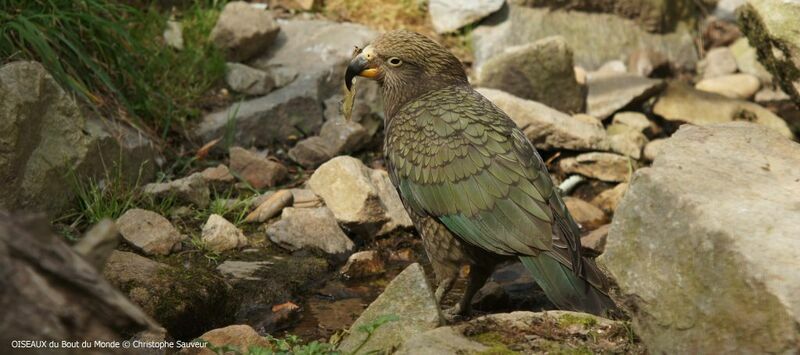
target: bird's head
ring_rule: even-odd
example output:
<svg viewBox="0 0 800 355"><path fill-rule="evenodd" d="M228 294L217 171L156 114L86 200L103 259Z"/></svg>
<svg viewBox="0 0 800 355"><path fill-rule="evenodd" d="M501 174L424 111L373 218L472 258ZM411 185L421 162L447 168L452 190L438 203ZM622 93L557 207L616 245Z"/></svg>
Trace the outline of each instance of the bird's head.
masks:
<svg viewBox="0 0 800 355"><path fill-rule="evenodd" d="M347 68L345 78L345 83L349 91L353 80L357 75L378 81L383 88L385 99L388 105L399 104L426 92L434 89L451 85L468 84L467 77L459 60L445 48L422 34L404 30L396 30L381 35L370 44L364 48L352 59Z"/></svg>

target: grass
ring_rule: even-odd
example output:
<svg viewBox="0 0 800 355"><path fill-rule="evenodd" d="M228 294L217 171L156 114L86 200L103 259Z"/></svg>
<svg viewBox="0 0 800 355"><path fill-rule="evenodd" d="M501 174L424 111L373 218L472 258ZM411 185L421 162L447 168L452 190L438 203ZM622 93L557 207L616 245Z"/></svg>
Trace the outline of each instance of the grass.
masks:
<svg viewBox="0 0 800 355"><path fill-rule="evenodd" d="M413 0L326 0L323 12L328 16L340 21L349 21L359 23L381 31L385 31L403 28L431 35L432 29L427 23L427 7L425 1Z"/></svg>
<svg viewBox="0 0 800 355"><path fill-rule="evenodd" d="M181 123L198 115L201 98L224 76L225 62L221 53L209 43L208 36L217 18L222 5L221 1L197 1L185 10L174 15L183 22L185 49L180 51L167 47L161 38L167 19L172 15L151 7L141 10L116 1L98 0L0 0L0 35L0 56L7 60L35 60L41 62L61 85L98 111L125 119L149 131L159 132L163 138L171 131L177 132Z"/></svg>

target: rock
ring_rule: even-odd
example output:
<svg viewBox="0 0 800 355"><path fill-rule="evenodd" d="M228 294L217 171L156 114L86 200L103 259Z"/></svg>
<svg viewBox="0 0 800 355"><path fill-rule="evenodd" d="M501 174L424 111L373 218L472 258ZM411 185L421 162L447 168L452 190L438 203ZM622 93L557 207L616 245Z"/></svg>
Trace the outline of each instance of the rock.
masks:
<svg viewBox="0 0 800 355"><path fill-rule="evenodd" d="M643 151L643 157L648 161L653 161L658 154L660 154L661 150L666 139L656 139L649 142L645 147Z"/></svg>
<svg viewBox="0 0 800 355"><path fill-rule="evenodd" d="M756 49L750 46L748 39L745 36L737 40L729 47L736 60L737 66L740 72L757 76L765 85L772 82L772 75L767 70L759 61Z"/></svg>
<svg viewBox="0 0 800 355"><path fill-rule="evenodd" d="M323 202L321 198L315 194L312 190L308 189L290 189L293 196L293 202L292 206L298 208L317 207L322 206Z"/></svg>
<svg viewBox="0 0 800 355"><path fill-rule="evenodd" d="M759 56L767 69L774 75L784 92L790 95L795 103L800 106L800 35L800 20L800 4L796 1L786 1L778 2L761 0L749 1L740 9L739 18L743 32L758 50Z"/></svg>
<svg viewBox="0 0 800 355"><path fill-rule="evenodd" d="M736 20L736 10L742 5L746 3L746 0L719 0L716 5L712 13L713 16L722 20L733 22L737 21Z"/></svg>
<svg viewBox="0 0 800 355"><path fill-rule="evenodd" d="M272 187L286 178L289 172L283 164L270 160L255 153L240 147L233 147L229 149L231 169L237 173L255 189L261 189L267 187Z"/></svg>
<svg viewBox="0 0 800 355"><path fill-rule="evenodd" d="M591 71L606 62L625 58L636 50L652 50L664 54L668 61L682 68L694 68L697 58L692 35L684 29L665 35L650 34L643 31L632 21L608 14L595 14L527 8L511 5L502 9L482 22L472 33L474 53L474 69L479 70L490 57L508 47L530 43L543 38L556 35L563 36L574 54L574 63Z"/></svg>
<svg viewBox="0 0 800 355"><path fill-rule="evenodd" d="M225 164L220 164L215 167L210 167L204 170L200 173L203 179L211 186L217 191L223 191L232 184L236 182L236 178L231 174L230 170Z"/></svg>
<svg viewBox="0 0 800 355"><path fill-rule="evenodd" d="M670 121L681 121L697 125L706 125L740 120L754 122L772 128L786 137L793 137L785 121L768 110L754 103L732 99L717 94L696 90L678 82L671 83L652 108L654 113Z"/></svg>
<svg viewBox="0 0 800 355"><path fill-rule="evenodd" d="M275 264L268 261L242 261L226 260L216 268L219 273L225 277L227 281L235 283L242 281L263 281L263 278L259 277L259 273L265 271L270 266Z"/></svg>
<svg viewBox="0 0 800 355"><path fill-rule="evenodd" d="M32 210L45 212L51 216L60 215L74 205L75 188L71 188L77 181L83 184L90 180L101 186L120 180L128 184L150 182L155 175L156 164L162 160L157 148L145 133L137 131L111 119L84 116L71 94L64 91L42 65L36 62L25 62L19 61L0 66L0 147L0 182L0 208L11 210Z"/></svg>
<svg viewBox="0 0 800 355"><path fill-rule="evenodd" d="M547 150L560 149L580 150L607 149L608 145L602 124L596 118L584 119L577 117L573 117L552 109L535 101L525 100L495 89L479 88L478 91L512 118L517 125L526 135L537 149Z"/></svg>
<svg viewBox="0 0 800 355"><path fill-rule="evenodd" d="M735 99L749 99L753 97L760 88L761 84L758 78L749 74L732 74L730 75L719 76L709 79L705 79L695 84L695 89L718 94Z"/></svg>
<svg viewBox="0 0 800 355"><path fill-rule="evenodd" d="M605 213L597 207L579 198L569 196L564 198L564 202L568 210L576 222L585 229L592 229L607 222L607 219Z"/></svg>
<svg viewBox="0 0 800 355"><path fill-rule="evenodd" d="M612 74L615 73L624 73L628 72L627 68L625 63L620 60L613 60L605 63L596 70L596 73Z"/></svg>
<svg viewBox="0 0 800 355"><path fill-rule="evenodd" d="M535 42L506 48L501 52L487 60L478 73L478 86L501 90L521 98L536 101L560 111L569 113L582 112L585 102L585 90L576 80L575 72L573 68L572 51L567 45L563 37L556 36L546 38Z"/></svg>
<svg viewBox="0 0 800 355"><path fill-rule="evenodd" d="M250 325L240 325L231 325L221 328L213 329L202 334L198 338L208 342L208 346L201 348L185 348L178 352L178 354L193 355L213 355L218 353L211 350L210 347L224 348L229 347L237 350L242 353L247 353L251 347L267 349L272 349L272 344L259 334Z"/></svg>
<svg viewBox="0 0 800 355"><path fill-rule="evenodd" d="M778 88L764 87L755 94L754 101L758 103L764 103L782 101L790 100L790 97L784 92Z"/></svg>
<svg viewBox="0 0 800 355"><path fill-rule="evenodd" d="M221 13L210 35L211 41L224 52L229 61L238 62L247 60L265 51L274 41L279 31L280 27L270 12L259 9L243 1L234 1L226 4Z"/></svg>
<svg viewBox="0 0 800 355"><path fill-rule="evenodd" d="M575 157L565 158L560 160L559 165L562 171L566 173L575 173L599 180L610 182L619 182L627 180L630 171L636 168L631 166L632 162L627 158L618 154L593 152L581 154Z"/></svg>
<svg viewBox="0 0 800 355"><path fill-rule="evenodd" d="M713 48L708 51L705 58L698 63L698 72L701 76L702 79L709 79L721 76L733 74L737 71L737 66L736 59L730 49L726 47L716 47L718 48Z"/></svg>
<svg viewBox="0 0 800 355"><path fill-rule="evenodd" d="M652 50L635 50L629 55L627 64L628 72L644 77L648 77L655 72L670 68L669 67L669 62L666 57L666 56L659 52Z"/></svg>
<svg viewBox="0 0 800 355"><path fill-rule="evenodd" d="M370 239L377 235L385 234L398 227L406 227L411 226L410 219L402 208L402 204L396 192L388 181L388 177L385 172L381 173L369 169L358 159L347 156L341 156L330 160L318 168L306 183L314 193L322 198L341 224L357 234Z"/></svg>
<svg viewBox="0 0 800 355"><path fill-rule="evenodd" d="M645 115L641 113L637 112L627 111L629 112L619 112L615 114L612 119L612 124L616 124L623 125L629 127L634 130L640 132L644 132L653 125Z"/></svg>
<svg viewBox="0 0 800 355"><path fill-rule="evenodd" d="M342 119L326 121L321 128L320 135L302 140L288 152L290 158L304 167L313 168L338 155L354 151L362 147L371 137L365 128L359 123Z"/></svg>
<svg viewBox="0 0 800 355"><path fill-rule="evenodd" d="M462 1L454 0L431 0L428 5L429 13L434 30L438 33L443 33L454 32L459 29L484 18L500 9L505 2L502 0L466 0Z"/></svg>
<svg viewBox="0 0 800 355"><path fill-rule="evenodd" d="M629 105L642 102L658 93L664 86L662 80L644 78L630 73L606 73L598 72L589 74L587 84L588 88L586 113L600 119L604 119L610 116L615 112Z"/></svg>
<svg viewBox="0 0 800 355"><path fill-rule="evenodd" d="M288 250L293 251L305 248L315 249L337 257L345 257L351 253L355 247L353 242L345 235L339 227L333 213L327 207L311 208L298 208L288 207L283 210L280 220L270 225L265 232L271 241Z"/></svg>
<svg viewBox="0 0 800 355"><path fill-rule="evenodd" d="M337 154L328 142L324 138L317 136L313 136L302 140L289 150L288 155L290 159L304 167L309 168L314 168L329 160Z"/></svg>
<svg viewBox="0 0 800 355"><path fill-rule="evenodd" d="M241 230L221 216L216 214L211 214L202 229L202 240L207 248L216 252L223 252L229 250L243 247L248 245L248 241Z"/></svg>
<svg viewBox="0 0 800 355"><path fill-rule="evenodd" d="M98 271L102 271L106 261L111 252L116 249L119 244L120 238L120 234L117 226L111 219L103 219L89 229L77 243L71 248L82 257Z"/></svg>
<svg viewBox="0 0 800 355"><path fill-rule="evenodd" d="M475 354L485 353L491 348L469 338L452 327L440 327L429 331L411 336L394 354L399 355L412 355Z"/></svg>
<svg viewBox="0 0 800 355"><path fill-rule="evenodd" d="M145 194L159 199L176 198L181 201L196 205L201 208L208 206L210 199L210 191L205 179L201 173L195 173L186 177L169 182L159 183L151 183L144 186L142 191Z"/></svg>
<svg viewBox="0 0 800 355"><path fill-rule="evenodd" d="M742 35L736 23L734 23L712 17L709 17L703 20L701 26L703 46L706 48L715 48L724 46L728 46L738 39L742 37Z"/></svg>
<svg viewBox="0 0 800 355"><path fill-rule="evenodd" d="M360 354L390 349L397 347L413 335L438 327L443 323L443 319L431 288L427 281L423 268L416 263L409 266L389 283L383 293L374 301L370 305L353 324L348 335L340 342L338 350L348 353L358 349ZM376 328L370 338L361 328L382 319L386 322Z"/></svg>
<svg viewBox="0 0 800 355"><path fill-rule="evenodd" d="M619 284L622 301L631 305L634 328L651 353L753 352L790 353L796 350L800 333L796 325L800 319L800 274L787 271L796 269L800 251L797 196L800 191L800 145L764 127L744 122L707 126L683 126L665 143L664 152L658 156L651 167L637 172L614 218L602 260Z"/></svg>
<svg viewBox="0 0 800 355"><path fill-rule="evenodd" d="M617 184L614 188L603 191L592 199L591 203L599 208L605 212L609 214L613 214L617 208L618 205L625 193L628 188L628 183L624 183Z"/></svg>
<svg viewBox="0 0 800 355"><path fill-rule="evenodd" d="M226 285L216 276L207 271L203 267L189 264L184 267L174 267L154 261L130 252L114 251L109 257L103 274L110 283L127 295L129 299L166 328L170 335L183 339L190 339L208 329L227 316L224 307L227 290ZM197 314L205 314L199 318Z"/></svg>
<svg viewBox="0 0 800 355"><path fill-rule="evenodd" d="M604 252L607 238L608 232L610 228L610 224L605 224L592 231L588 234L582 237L581 238L581 244L583 251L587 251L591 254L595 255L599 255Z"/></svg>
<svg viewBox="0 0 800 355"><path fill-rule="evenodd" d="M639 160L642 154L642 150L648 141L645 135L641 132L623 124L611 124L606 128L610 150L617 153Z"/></svg>
<svg viewBox="0 0 800 355"><path fill-rule="evenodd" d="M225 82L233 91L250 95L265 95L274 89L276 85L273 79L269 76L267 72L238 63L226 63L226 67Z"/></svg>
<svg viewBox="0 0 800 355"><path fill-rule="evenodd" d="M255 210L246 216L245 222L254 223L262 223L279 214L287 206L292 205L293 201L293 195L291 191L287 190L279 190L264 201L259 204Z"/></svg>
<svg viewBox="0 0 800 355"><path fill-rule="evenodd" d="M357 279L379 275L385 272L385 264L379 252L372 250L355 252L348 258L346 264L341 268L340 273L345 279Z"/></svg>
<svg viewBox="0 0 800 355"><path fill-rule="evenodd" d="M136 249L148 255L168 255L174 250L180 250L180 244L185 238L167 219L156 213L151 211L136 208L129 210L117 219L116 223L123 238L126 242Z"/></svg>
<svg viewBox="0 0 800 355"><path fill-rule="evenodd" d="M166 44L176 49L181 50L184 48L184 40L182 34L182 26L180 22L171 19L166 22L166 27L163 33L163 37Z"/></svg>

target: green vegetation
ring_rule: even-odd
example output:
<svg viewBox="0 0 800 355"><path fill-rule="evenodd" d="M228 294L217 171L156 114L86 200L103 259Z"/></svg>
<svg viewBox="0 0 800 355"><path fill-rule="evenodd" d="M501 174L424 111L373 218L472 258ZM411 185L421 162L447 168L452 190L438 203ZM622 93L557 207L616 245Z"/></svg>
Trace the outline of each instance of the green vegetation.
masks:
<svg viewBox="0 0 800 355"><path fill-rule="evenodd" d="M200 99L224 74L224 57L208 42L208 35L213 27L223 1L198 1L184 11L174 14L183 23L185 48L179 51L165 45L161 39L168 18L172 15L159 11L155 6L139 9L115 1L95 0L0 0L0 34L0 56L9 60L36 60L42 63L60 84L95 109L124 118L130 116L144 128L150 128L165 135L178 124L197 115L197 106Z"/></svg>
<svg viewBox="0 0 800 355"><path fill-rule="evenodd" d="M559 324L567 327L573 325L579 325L587 329L597 325L597 319L593 317L589 316L582 316L570 314L562 314L558 319Z"/></svg>

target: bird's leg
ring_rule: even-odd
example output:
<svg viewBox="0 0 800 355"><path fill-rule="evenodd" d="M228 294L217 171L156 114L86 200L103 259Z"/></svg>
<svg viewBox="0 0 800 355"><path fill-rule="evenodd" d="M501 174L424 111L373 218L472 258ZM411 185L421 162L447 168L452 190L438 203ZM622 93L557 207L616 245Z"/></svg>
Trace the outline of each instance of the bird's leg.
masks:
<svg viewBox="0 0 800 355"><path fill-rule="evenodd" d="M435 292L435 296L437 304L441 304L441 303L446 295L453 287L457 278L456 276L449 276L440 280L439 281Z"/></svg>
<svg viewBox="0 0 800 355"><path fill-rule="evenodd" d="M469 277L466 289L459 303L446 311L447 314L453 316L460 316L465 317L470 315L471 311L471 303L474 296L483 286L493 271L494 267L489 267L478 265L471 265L470 270Z"/></svg>

